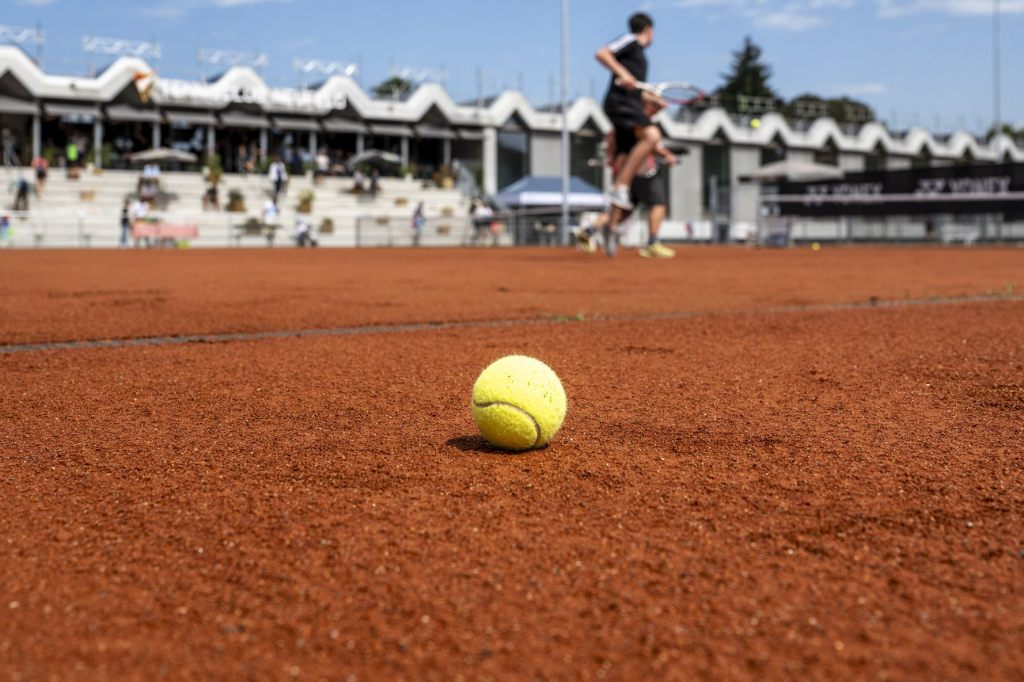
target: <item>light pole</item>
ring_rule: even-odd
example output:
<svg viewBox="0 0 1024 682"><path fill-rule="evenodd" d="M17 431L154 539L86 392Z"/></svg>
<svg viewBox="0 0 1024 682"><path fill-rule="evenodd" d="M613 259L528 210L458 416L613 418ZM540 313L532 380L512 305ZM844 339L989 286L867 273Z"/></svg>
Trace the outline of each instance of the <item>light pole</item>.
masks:
<svg viewBox="0 0 1024 682"><path fill-rule="evenodd" d="M999 0L994 0L993 42L994 94L994 128L993 141L999 133L1001 125L1001 67L1000 22L1000 4Z"/></svg>
<svg viewBox="0 0 1024 682"><path fill-rule="evenodd" d="M569 69L568 63L569 55L569 35L568 31L569 23L569 0L562 0L561 5L561 82L562 146L561 172L562 178L562 210L560 236L560 240L563 245L567 243L568 237L569 217L570 155L571 157L568 117Z"/></svg>

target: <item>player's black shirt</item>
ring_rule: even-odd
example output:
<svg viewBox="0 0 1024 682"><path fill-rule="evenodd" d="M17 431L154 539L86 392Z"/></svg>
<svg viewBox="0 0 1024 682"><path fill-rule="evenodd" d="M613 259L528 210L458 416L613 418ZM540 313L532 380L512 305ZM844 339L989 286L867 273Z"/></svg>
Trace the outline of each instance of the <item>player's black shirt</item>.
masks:
<svg viewBox="0 0 1024 682"><path fill-rule="evenodd" d="M638 81L646 81L648 66L643 46L637 41L637 36L632 33L627 33L612 41L606 46L629 73ZM641 96L638 90L627 90L615 84L616 76L612 74L604 106L629 103L634 104L641 101Z"/></svg>

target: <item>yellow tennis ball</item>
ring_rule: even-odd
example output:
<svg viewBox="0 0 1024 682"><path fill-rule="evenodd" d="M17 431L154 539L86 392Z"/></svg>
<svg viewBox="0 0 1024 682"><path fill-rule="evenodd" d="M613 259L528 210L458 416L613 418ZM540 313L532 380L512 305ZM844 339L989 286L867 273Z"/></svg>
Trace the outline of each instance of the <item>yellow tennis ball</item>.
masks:
<svg viewBox="0 0 1024 682"><path fill-rule="evenodd" d="M567 398L559 378L551 368L537 359L519 355L510 355L496 361L483 370L473 386L472 407L474 420L481 433L491 444L507 450L522 451L547 445L561 427L567 410Z"/></svg>
<svg viewBox="0 0 1024 682"><path fill-rule="evenodd" d="M811 246L812 250L817 251L821 249L821 244L817 242L813 242Z"/></svg>

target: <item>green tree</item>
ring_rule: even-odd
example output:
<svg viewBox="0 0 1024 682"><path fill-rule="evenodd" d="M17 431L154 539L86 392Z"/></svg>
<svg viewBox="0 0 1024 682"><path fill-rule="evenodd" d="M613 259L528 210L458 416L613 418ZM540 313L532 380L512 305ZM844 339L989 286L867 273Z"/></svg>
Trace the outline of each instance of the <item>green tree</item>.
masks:
<svg viewBox="0 0 1024 682"><path fill-rule="evenodd" d="M413 89L413 83L406 79L397 76L393 76L375 86L373 90L375 97L385 99L391 99L398 100Z"/></svg>
<svg viewBox="0 0 1024 682"><path fill-rule="evenodd" d="M778 104L779 98L769 84L772 73L771 67L762 60L762 50L749 36L745 36L743 44L738 50L732 53L732 61L729 72L721 75L725 82L716 92L724 108L733 113L743 113L753 110L763 111ZM756 101L745 98L758 98Z"/></svg>
<svg viewBox="0 0 1024 682"><path fill-rule="evenodd" d="M1024 143L1024 127L1016 128L1010 124L1003 123L999 128L998 132L1005 135L1018 142L1018 144ZM996 131L995 126L991 126L985 137L986 141L991 141L996 135Z"/></svg>

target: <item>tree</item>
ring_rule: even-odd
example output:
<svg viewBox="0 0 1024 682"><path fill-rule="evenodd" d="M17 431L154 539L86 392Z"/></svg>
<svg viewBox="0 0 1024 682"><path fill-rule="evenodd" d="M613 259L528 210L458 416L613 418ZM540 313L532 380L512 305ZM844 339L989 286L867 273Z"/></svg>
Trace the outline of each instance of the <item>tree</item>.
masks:
<svg viewBox="0 0 1024 682"><path fill-rule="evenodd" d="M1018 142L1019 143L1024 143L1024 127L1019 128L1015 128L1010 124L1004 123L999 128L998 133L1005 135ZM990 141L996 136L997 132L994 125L987 132L985 137L986 141Z"/></svg>
<svg viewBox="0 0 1024 682"><path fill-rule="evenodd" d="M413 89L413 83L406 79L397 76L393 76L375 86L373 90L375 97L380 98L397 100Z"/></svg>
<svg viewBox="0 0 1024 682"><path fill-rule="evenodd" d="M730 72L721 75L725 82L716 92L724 108L733 113L744 113L751 110L753 102L741 100L741 97L753 97L761 100L754 109L762 111L772 108L778 103L779 98L769 84L772 73L771 67L762 61L762 50L749 36L745 36L743 44L740 49L732 53Z"/></svg>
<svg viewBox="0 0 1024 682"><path fill-rule="evenodd" d="M813 93L805 93L791 100L783 109L783 113L788 118L801 119L812 119L827 116L841 124L861 124L875 120L875 115L871 107L864 103L845 96L837 98L823 98Z"/></svg>

